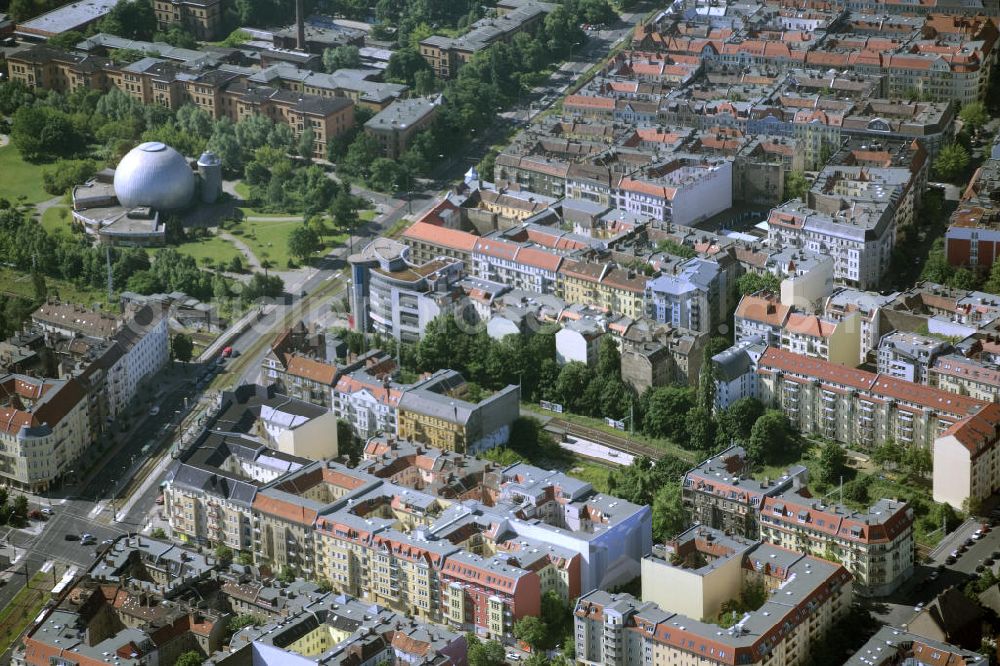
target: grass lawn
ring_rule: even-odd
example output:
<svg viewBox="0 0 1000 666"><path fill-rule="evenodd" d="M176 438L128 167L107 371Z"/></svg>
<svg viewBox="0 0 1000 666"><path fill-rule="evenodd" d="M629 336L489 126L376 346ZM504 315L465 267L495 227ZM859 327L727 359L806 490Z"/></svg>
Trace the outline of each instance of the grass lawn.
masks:
<svg viewBox="0 0 1000 666"><path fill-rule="evenodd" d="M245 243L260 261L269 260L275 269L283 270L287 267L290 257L287 246L287 239L290 232L296 227L303 223L298 220L245 220L232 229L242 231L234 235ZM334 246L347 244L348 234L341 233L328 235L323 237L324 246L328 250Z"/></svg>
<svg viewBox="0 0 1000 666"><path fill-rule="evenodd" d="M595 462L581 458L567 471L569 475L591 484L598 492L608 493L608 478L611 472L611 467Z"/></svg>
<svg viewBox="0 0 1000 666"><path fill-rule="evenodd" d="M43 214L41 218L41 225L49 234L64 234L68 235L72 233L70 227L72 217L67 206L59 205L48 208ZM59 216L61 211L66 211L64 218Z"/></svg>
<svg viewBox="0 0 1000 666"><path fill-rule="evenodd" d="M0 651L6 651L42 609L51 589L48 574L39 571L31 578L26 587L22 588L9 604L0 613Z"/></svg>
<svg viewBox="0 0 1000 666"><path fill-rule="evenodd" d="M63 301L77 303L88 307L96 303L105 304L107 299L107 290L86 287L80 288L70 282L49 277L45 278L49 296L56 296ZM35 297L30 275L5 267L0 267L0 283L4 292L31 299Z"/></svg>
<svg viewBox="0 0 1000 666"><path fill-rule="evenodd" d="M359 217L361 220L366 222L374 220L377 215L375 210L370 209L368 210L364 210L359 212Z"/></svg>
<svg viewBox="0 0 1000 666"><path fill-rule="evenodd" d="M234 257L238 256L242 259L245 267L247 263L237 248L230 242L224 239L216 237L210 237L202 239L192 240L176 246L171 246L179 252L192 257L200 267L209 264L220 262L228 263ZM155 254L156 249L149 250Z"/></svg>
<svg viewBox="0 0 1000 666"><path fill-rule="evenodd" d="M20 154L12 144L0 148L0 198L6 198L14 201L20 196L24 195L29 203L37 203L52 198L43 188L41 175L42 167L27 162L22 159Z"/></svg>

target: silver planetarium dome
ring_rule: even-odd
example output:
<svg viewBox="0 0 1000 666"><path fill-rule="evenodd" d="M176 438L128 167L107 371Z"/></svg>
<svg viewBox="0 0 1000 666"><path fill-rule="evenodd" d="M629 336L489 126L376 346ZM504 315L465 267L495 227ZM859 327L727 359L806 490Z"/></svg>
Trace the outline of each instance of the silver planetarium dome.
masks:
<svg viewBox="0 0 1000 666"><path fill-rule="evenodd" d="M160 142L145 142L130 151L118 164L114 178L114 191L121 205L127 207L149 206L158 210L172 210L184 208L191 203L195 188L195 176L185 158L174 149Z"/></svg>

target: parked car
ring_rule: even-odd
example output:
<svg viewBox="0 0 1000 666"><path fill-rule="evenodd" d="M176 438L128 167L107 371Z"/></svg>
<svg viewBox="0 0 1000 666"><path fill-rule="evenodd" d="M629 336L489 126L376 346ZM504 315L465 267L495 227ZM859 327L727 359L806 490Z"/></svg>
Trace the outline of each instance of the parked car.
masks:
<svg viewBox="0 0 1000 666"><path fill-rule="evenodd" d="M42 507L40 510L43 514L47 516L51 516L54 515L54 510L50 507Z"/></svg>
<svg viewBox="0 0 1000 666"><path fill-rule="evenodd" d="M930 573L927 578L928 581L936 581L940 576L940 572L936 570Z"/></svg>
<svg viewBox="0 0 1000 666"><path fill-rule="evenodd" d="M97 543L96 539L93 535L88 533L85 533L80 536L81 545L87 546L89 545L93 545Z"/></svg>
<svg viewBox="0 0 1000 666"><path fill-rule="evenodd" d="M914 611L919 612L923 610L924 606L924 602L920 602L914 607Z"/></svg>
<svg viewBox="0 0 1000 666"><path fill-rule="evenodd" d="M158 415L160 411L160 410L159 406L153 405L149 410L149 416L153 416L154 417Z"/></svg>

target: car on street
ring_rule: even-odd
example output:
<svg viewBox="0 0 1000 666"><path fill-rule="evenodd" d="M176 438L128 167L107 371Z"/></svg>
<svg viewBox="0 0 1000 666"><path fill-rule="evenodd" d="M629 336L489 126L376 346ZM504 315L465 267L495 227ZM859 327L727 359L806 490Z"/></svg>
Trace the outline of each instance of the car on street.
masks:
<svg viewBox="0 0 1000 666"><path fill-rule="evenodd" d="M945 560L945 564L950 565L955 564L957 560L955 556L949 555Z"/></svg>
<svg viewBox="0 0 1000 666"><path fill-rule="evenodd" d="M940 572L936 570L930 573L927 578L928 581L933 581L937 580L940 576Z"/></svg>
<svg viewBox="0 0 1000 666"><path fill-rule="evenodd" d="M506 655L506 659L510 661L514 661L516 662L521 660L521 656L516 653L512 652L508 652Z"/></svg>
<svg viewBox="0 0 1000 666"><path fill-rule="evenodd" d="M88 533L85 533L80 536L80 541L81 545L85 546L92 545L96 544L96 539L93 535Z"/></svg>
<svg viewBox="0 0 1000 666"><path fill-rule="evenodd" d="M42 507L40 510L42 514L49 516L55 515L54 514L54 510L50 507Z"/></svg>
<svg viewBox="0 0 1000 666"><path fill-rule="evenodd" d="M149 416L153 416L154 417L158 415L160 411L160 410L159 406L153 405L149 410Z"/></svg>
<svg viewBox="0 0 1000 666"><path fill-rule="evenodd" d="M924 606L924 602L920 602L914 607L914 611L919 612L923 610Z"/></svg>

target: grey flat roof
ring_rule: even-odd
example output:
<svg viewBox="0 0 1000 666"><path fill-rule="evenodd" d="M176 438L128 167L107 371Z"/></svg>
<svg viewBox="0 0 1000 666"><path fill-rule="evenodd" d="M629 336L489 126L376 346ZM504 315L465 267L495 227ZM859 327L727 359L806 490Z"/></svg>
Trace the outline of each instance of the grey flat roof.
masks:
<svg viewBox="0 0 1000 666"><path fill-rule="evenodd" d="M18 24L18 30L30 33L45 33L58 34L78 28L96 20L109 13L117 4L118 0L87 0L67 4L22 23Z"/></svg>

